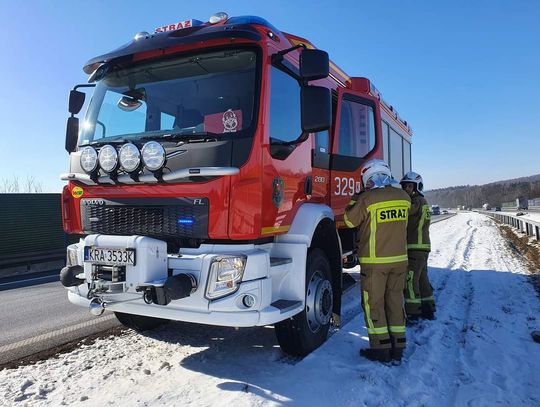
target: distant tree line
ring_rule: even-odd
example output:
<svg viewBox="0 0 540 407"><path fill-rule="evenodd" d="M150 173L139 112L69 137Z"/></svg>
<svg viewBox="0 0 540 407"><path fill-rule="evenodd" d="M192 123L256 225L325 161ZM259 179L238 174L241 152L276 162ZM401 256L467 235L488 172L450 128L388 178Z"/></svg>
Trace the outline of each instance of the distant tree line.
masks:
<svg viewBox="0 0 540 407"><path fill-rule="evenodd" d="M540 174L532 176L496 182L483 185L467 185L451 187L426 191L425 196L429 203L452 208L462 206L474 208L478 208L486 203L492 206L503 206L504 203L515 202L516 198L520 197L524 197L528 199L540 198Z"/></svg>
<svg viewBox="0 0 540 407"><path fill-rule="evenodd" d="M28 176L23 180L16 176L12 176L12 178L0 178L0 193L39 193L43 192L43 186L42 182L37 180L34 176Z"/></svg>

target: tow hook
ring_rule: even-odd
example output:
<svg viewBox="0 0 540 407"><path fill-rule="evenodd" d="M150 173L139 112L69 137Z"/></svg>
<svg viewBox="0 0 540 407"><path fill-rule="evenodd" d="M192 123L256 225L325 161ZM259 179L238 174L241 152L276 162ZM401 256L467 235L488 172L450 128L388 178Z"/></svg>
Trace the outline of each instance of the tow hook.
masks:
<svg viewBox="0 0 540 407"><path fill-rule="evenodd" d="M191 274L182 273L177 275L169 277L162 286L146 285L137 286L136 291L143 293L143 300L148 304L167 305L173 300L178 300L189 296L197 290L197 279Z"/></svg>
<svg viewBox="0 0 540 407"><path fill-rule="evenodd" d="M98 316L102 315L105 310L106 304L101 298L97 297L95 297L90 301L89 308L90 313L96 316Z"/></svg>

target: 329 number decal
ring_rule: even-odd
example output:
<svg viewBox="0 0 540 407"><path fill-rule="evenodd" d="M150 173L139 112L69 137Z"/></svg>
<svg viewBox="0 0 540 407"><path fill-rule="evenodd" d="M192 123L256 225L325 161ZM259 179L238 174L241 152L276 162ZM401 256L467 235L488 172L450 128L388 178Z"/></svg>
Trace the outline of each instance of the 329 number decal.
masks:
<svg viewBox="0 0 540 407"><path fill-rule="evenodd" d="M350 196L354 195L355 193L359 193L361 188L360 181L356 181L354 178L340 177L335 177L336 187L334 193L335 195Z"/></svg>

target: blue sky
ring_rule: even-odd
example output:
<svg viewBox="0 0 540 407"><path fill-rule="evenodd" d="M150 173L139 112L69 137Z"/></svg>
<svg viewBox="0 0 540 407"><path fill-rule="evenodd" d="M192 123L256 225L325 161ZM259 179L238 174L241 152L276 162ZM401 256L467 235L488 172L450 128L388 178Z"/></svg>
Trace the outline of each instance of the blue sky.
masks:
<svg viewBox="0 0 540 407"><path fill-rule="evenodd" d="M81 67L88 59L111 50L127 42L139 31L151 31L157 26L191 18L206 21L215 11L225 11L230 15L257 15L265 18L280 30L308 38L318 47L328 51L332 60L351 76L365 76L371 79L384 96L414 128L413 168L423 175L427 189L456 185L477 184L540 173L540 1L385 1L275 1L267 2L241 1L230 2L202 1L31 1L19 2L0 0L0 14L3 36L0 46L0 179L18 176L21 180L33 175L49 193L60 191L63 184L58 175L68 170L68 158L64 148L68 92L75 84L87 82Z"/></svg>

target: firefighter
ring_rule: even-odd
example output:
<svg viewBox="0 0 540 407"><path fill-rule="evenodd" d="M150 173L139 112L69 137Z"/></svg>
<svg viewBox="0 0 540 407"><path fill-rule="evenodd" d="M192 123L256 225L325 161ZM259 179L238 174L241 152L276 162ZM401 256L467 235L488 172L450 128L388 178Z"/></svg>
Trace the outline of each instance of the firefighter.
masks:
<svg viewBox="0 0 540 407"><path fill-rule="evenodd" d="M361 178L365 191L354 197L345 210L344 221L349 228L358 227L357 252L361 269L362 306L369 337L370 348L360 350L360 355L369 359L383 362L400 361L406 344L405 331L405 316L403 306L403 293L407 268L406 232L410 202L409 196L402 190L393 186L399 183L393 179L388 165L383 160L371 160L366 163L361 173Z"/></svg>
<svg viewBox="0 0 540 407"><path fill-rule="evenodd" d="M400 182L403 189L411 198L411 207L408 220L407 237L408 261L409 265L405 290L405 308L408 322L413 322L419 318L434 319L435 305L433 294L433 290L428 278L427 265L428 258L431 247L429 234L430 218L430 208L422 193L423 183L422 177L418 173L410 172L404 176Z"/></svg>

